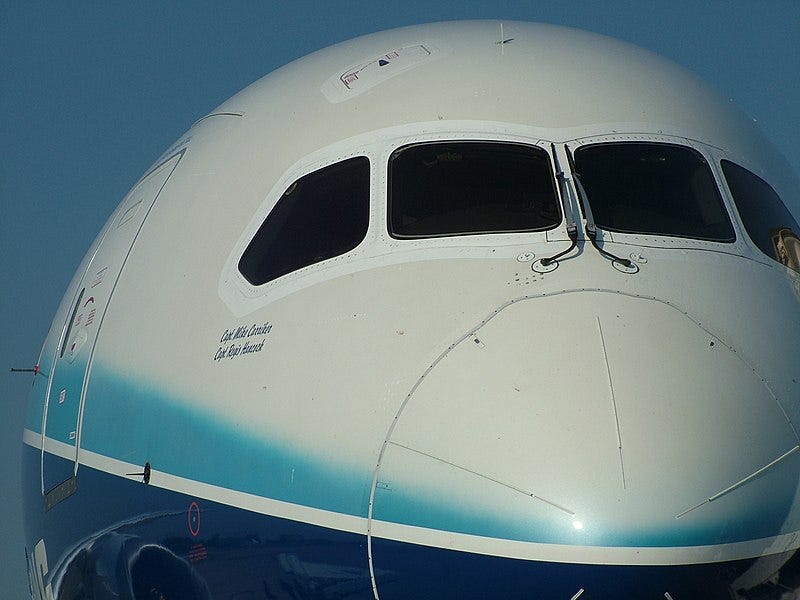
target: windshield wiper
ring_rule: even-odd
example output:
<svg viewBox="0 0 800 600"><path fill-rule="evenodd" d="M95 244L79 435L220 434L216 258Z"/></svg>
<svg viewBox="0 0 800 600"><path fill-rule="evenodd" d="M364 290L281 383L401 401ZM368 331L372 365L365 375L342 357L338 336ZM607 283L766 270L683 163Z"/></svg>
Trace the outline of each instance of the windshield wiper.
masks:
<svg viewBox="0 0 800 600"><path fill-rule="evenodd" d="M586 234L594 248L602 255L620 264L626 268L632 268L633 264L630 259L619 257L610 252L605 250L599 246L596 239L598 229L594 221L590 203L585 189L582 183L580 175L575 168L571 153L567 148L573 178L577 192L580 198L586 220Z"/></svg>
<svg viewBox="0 0 800 600"><path fill-rule="evenodd" d="M569 200L569 189L564 172L560 165L556 150L555 144L551 144L552 153L556 169L556 173L566 224L566 230L571 243L567 249L552 256L540 259L541 266L547 266L557 261L558 259L572 251L577 245L577 240L578 236L577 227Z"/></svg>

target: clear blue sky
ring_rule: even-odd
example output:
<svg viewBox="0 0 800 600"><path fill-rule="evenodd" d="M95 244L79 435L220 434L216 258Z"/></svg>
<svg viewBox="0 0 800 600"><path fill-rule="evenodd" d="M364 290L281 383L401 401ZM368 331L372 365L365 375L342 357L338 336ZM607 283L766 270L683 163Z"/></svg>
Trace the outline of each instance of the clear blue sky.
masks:
<svg viewBox="0 0 800 600"><path fill-rule="evenodd" d="M0 320L0 389L2 394L0 428L0 594L10 599L27 597L18 492L21 427L30 376L9 374L9 367L33 367L58 302L81 257L109 214L151 162L197 119L246 85L291 60L328 45L374 31L421 22L474 18L497 18L548 22L578 27L617 37L650 49L694 71L715 86L758 121L764 131L800 173L800 4L797 0L632 2L628 1L488 1L318 2L130 3L116 2L40 3L0 0L0 205L3 222L0 231Z"/></svg>

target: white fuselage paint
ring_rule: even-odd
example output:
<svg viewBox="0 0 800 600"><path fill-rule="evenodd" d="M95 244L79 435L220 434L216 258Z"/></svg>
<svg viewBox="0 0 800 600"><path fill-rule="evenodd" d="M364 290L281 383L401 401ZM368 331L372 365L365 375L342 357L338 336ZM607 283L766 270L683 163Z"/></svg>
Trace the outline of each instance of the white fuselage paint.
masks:
<svg viewBox="0 0 800 600"><path fill-rule="evenodd" d="M42 425L58 391L35 388L24 443L77 462L121 477L152 463L151 485L261 513L368 536L488 555L554 562L624 565L694 564L783 553L800 547L800 506L796 492L800 442L794 425L800 413L800 373L795 348L800 335L800 276L761 254L743 229L719 164L729 159L761 176L797 211L797 182L783 161L747 120L690 74L638 48L573 29L504 22L502 43L496 21L422 25L376 34L320 51L266 76L224 103L164 154L108 223L125 222L136 192L156 177L158 188L133 244L113 266L119 275L80 364L85 364L75 442L46 435ZM549 231L396 240L387 233L387 163L393 150L413 143L461 140L511 142L539 147L565 168L574 203L577 194L564 151L595 143L649 141L693 148L709 163L737 238L732 244L652 235L601 232L604 247L635 262L637 273L622 272L587 243L578 203L579 248L544 274L531 265L569 246L565 221ZM254 287L239 273L237 261L290 183L315 170L357 155L370 161L370 218L366 238L353 250ZM41 354L43 372L53 372L76 296L103 269L103 233L67 290ZM765 497L775 501L782 523L768 533L750 534L745 518ZM227 437L220 448L184 448L200 424ZM449 515L440 523L401 503L401 496ZM320 476L316 496L294 496L297 484ZM187 420L165 423L153 408L160 402ZM113 392L134 390L116 421ZM260 447L266 466L245 454ZM195 451L199 464L180 460Z"/></svg>

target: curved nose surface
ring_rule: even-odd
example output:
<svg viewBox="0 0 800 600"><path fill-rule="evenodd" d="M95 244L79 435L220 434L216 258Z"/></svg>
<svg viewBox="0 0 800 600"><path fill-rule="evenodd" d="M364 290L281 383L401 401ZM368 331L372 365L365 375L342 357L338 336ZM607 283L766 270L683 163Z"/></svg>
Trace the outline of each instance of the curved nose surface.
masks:
<svg viewBox="0 0 800 600"><path fill-rule="evenodd" d="M740 354L684 313L667 303L610 292L581 291L523 300L504 306L443 354L421 378L400 413L379 465L372 518L480 536L545 543L612 546L682 546L718 544L769 537L798 527L792 510L800 462L797 437L781 406L757 372Z"/></svg>

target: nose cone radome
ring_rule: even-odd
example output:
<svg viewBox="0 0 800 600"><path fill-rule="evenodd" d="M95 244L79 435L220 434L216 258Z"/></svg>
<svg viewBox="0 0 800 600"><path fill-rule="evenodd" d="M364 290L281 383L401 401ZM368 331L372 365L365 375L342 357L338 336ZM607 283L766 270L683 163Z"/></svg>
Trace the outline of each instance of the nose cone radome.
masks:
<svg viewBox="0 0 800 600"><path fill-rule="evenodd" d="M373 518L474 535L547 543L612 546L699 546L764 538L797 528L793 511L800 455L796 433L762 377L739 354L688 316L667 303L610 292L583 291L522 300L505 307L460 340L423 375L408 400L391 435L378 472Z"/></svg>

